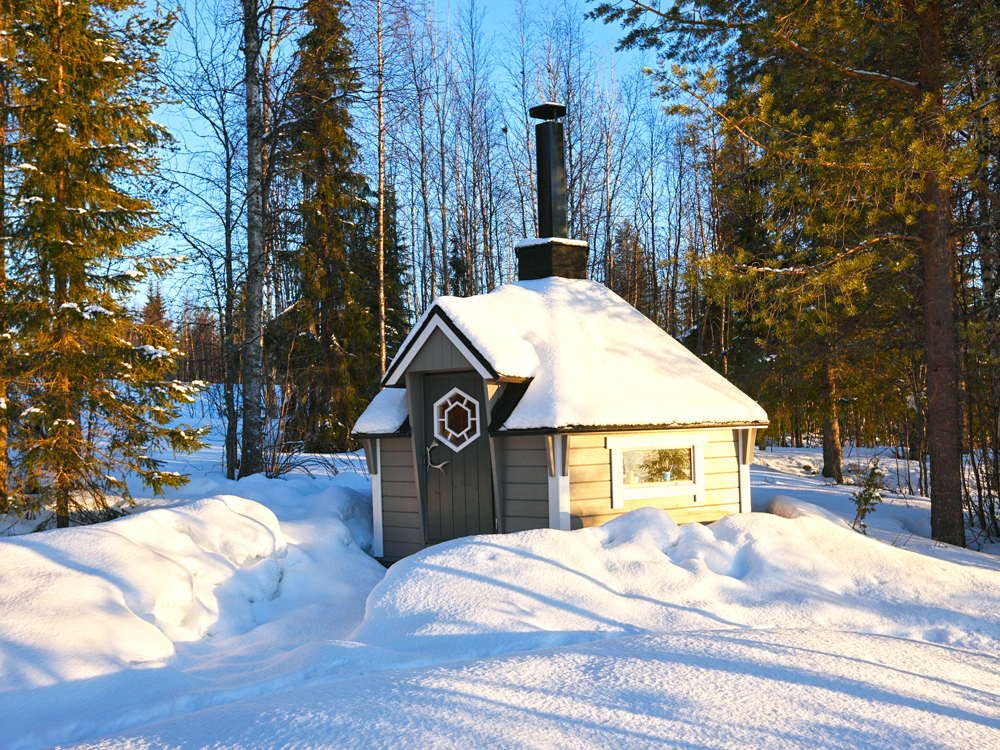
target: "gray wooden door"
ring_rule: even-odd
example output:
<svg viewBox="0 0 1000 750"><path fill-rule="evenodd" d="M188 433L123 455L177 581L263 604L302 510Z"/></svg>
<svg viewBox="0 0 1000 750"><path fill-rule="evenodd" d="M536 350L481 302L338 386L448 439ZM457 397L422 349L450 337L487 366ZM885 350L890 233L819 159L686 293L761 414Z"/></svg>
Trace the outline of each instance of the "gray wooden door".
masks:
<svg viewBox="0 0 1000 750"><path fill-rule="evenodd" d="M493 533L496 528L492 484L491 461L487 431L487 410L482 379L474 372L450 372L424 375L424 428L425 444L432 447L425 460L427 503L426 514L428 544L471 535ZM454 402L456 410L449 423L459 429L470 426L468 404L461 408L467 395L478 404L475 431L479 436L472 437L472 428L462 437L453 438L459 449L455 450L444 440L435 437L435 427L442 431L439 423L441 408L448 409L447 401ZM441 469L432 467L446 463ZM444 398L446 402L436 407ZM449 396L457 388L459 392Z"/></svg>

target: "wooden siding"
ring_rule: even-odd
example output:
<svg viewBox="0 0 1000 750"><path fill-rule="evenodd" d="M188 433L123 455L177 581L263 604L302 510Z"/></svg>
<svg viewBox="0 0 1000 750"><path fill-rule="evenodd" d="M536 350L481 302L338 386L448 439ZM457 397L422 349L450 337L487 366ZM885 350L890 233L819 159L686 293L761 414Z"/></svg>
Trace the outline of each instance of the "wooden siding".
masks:
<svg viewBox="0 0 1000 750"><path fill-rule="evenodd" d="M472 365L468 361L459 351L442 331L438 329L433 331L419 351L413 358L405 372L421 372L459 370L471 369Z"/></svg>
<svg viewBox="0 0 1000 750"><path fill-rule="evenodd" d="M572 436L569 460L571 523L573 529L603 524L623 513L639 507L657 507L666 510L677 523L712 521L728 514L739 512L739 473L737 432L731 428L697 432L707 435L708 441L704 448L705 502L695 504L694 495L644 500L625 500L625 509L611 509L611 475L610 450L604 447L608 434L576 434Z"/></svg>
<svg viewBox="0 0 1000 750"><path fill-rule="evenodd" d="M548 460L543 436L505 436L496 438L499 451L501 495L504 507L503 530L507 533L539 528L547 528L549 523L548 476Z"/></svg>
<svg viewBox="0 0 1000 750"><path fill-rule="evenodd" d="M394 561L418 551L424 547L424 535L419 512L419 502L410 440L406 438L381 439L381 461L383 544L383 560Z"/></svg>

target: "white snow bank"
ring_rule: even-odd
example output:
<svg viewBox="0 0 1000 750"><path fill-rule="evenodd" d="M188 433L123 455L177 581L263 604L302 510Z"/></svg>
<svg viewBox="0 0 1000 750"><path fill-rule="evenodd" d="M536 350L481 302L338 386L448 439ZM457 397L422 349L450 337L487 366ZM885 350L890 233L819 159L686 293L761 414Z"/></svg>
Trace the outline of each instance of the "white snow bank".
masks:
<svg viewBox="0 0 1000 750"><path fill-rule="evenodd" d="M109 523L0 540L0 747L10 750L26 750L98 736L163 717L262 694L339 670L351 648L334 645L356 628L363 618L365 598L386 571L360 548L372 544L370 481L353 473L314 479L300 475L281 480L252 477L236 482L196 471L191 483L175 495L191 492L195 498L154 501L171 506L143 510ZM211 452L202 451L194 458L212 465Z"/></svg>
<svg viewBox="0 0 1000 750"><path fill-rule="evenodd" d="M928 528L926 500L881 506L867 521L870 532L923 550L923 555L906 553L813 517L787 519L757 514L679 528L655 510L630 514L600 529L483 537L443 544L396 565L366 603L385 570L361 550L371 545L370 481L363 476L252 478L230 483L218 473L223 448L219 442L191 457L168 458L168 468L193 475L193 481L151 510L111 524L30 536L0 543L0 747L21 750L79 741L146 725L87 747L251 748L392 746L489 747L997 747L997 657L1000 565L995 557L918 541ZM211 616L169 592L199 585L184 565L231 576L205 602L226 612L225 590L236 592L235 614L264 583L271 561L281 568L275 596L248 603L253 626L240 634L192 637ZM851 511L850 489L753 468L755 506L780 491L843 515ZM113 531L164 510L155 528ZM185 611L195 615L176 624L154 618L153 610L176 620ZM543 645L554 650L490 657ZM251 625L227 614L216 623Z"/></svg>
<svg viewBox="0 0 1000 750"><path fill-rule="evenodd" d="M0 685L3 691L24 690L66 681L81 680L125 669L165 664L175 655L174 642L235 635L253 628L252 602L273 597L277 592L285 543L274 514L261 505L232 496L218 496L173 509L159 509L96 526L38 534L0 541Z"/></svg>
<svg viewBox="0 0 1000 750"><path fill-rule="evenodd" d="M690 524L678 527L663 510L638 509L600 527L569 533L545 529L504 536L485 536L442 544L395 564L369 597L366 620L353 636L363 642L391 649L459 659L637 633L677 632L709 628L781 628L816 627L887 635L1000 652L1000 573L940 561L885 545L817 518L785 519L763 514L729 516L709 526Z"/></svg>
<svg viewBox="0 0 1000 750"><path fill-rule="evenodd" d="M757 404L613 292L597 282L554 278L503 285L490 293L466 298L440 297L426 311L399 351L403 354L420 331L422 323L439 307L500 375L534 379L503 427L508 430L581 426L756 424L768 421L766 414Z"/></svg>
<svg viewBox="0 0 1000 750"><path fill-rule="evenodd" d="M829 520L839 518L849 523L856 516L857 508L853 495L859 490L856 484L839 485L813 474L822 464L821 448L769 448L754 453L754 464L751 468L752 508L755 512L773 511L781 515L800 514L822 515L817 508L826 513ZM882 500L864 520L868 537L945 561L1000 571L1000 543L991 543L975 529L967 530L968 550L931 541L931 505L928 498L889 489L882 493ZM917 462L898 461L883 451L878 465L887 472L886 482L890 488L916 486ZM856 481L871 463L874 451L851 449L849 458L845 450L845 470L850 465L853 476L845 476L846 481ZM776 494L781 496L780 507L768 509L768 504Z"/></svg>
<svg viewBox="0 0 1000 750"><path fill-rule="evenodd" d="M455 748L702 748L891 749L994 748L1000 745L1000 679L995 656L887 637L824 631L778 630L711 632L631 637L446 666L391 672L285 692L199 712L81 746L95 750L157 750L210 747L219 750L270 750L274 748Z"/></svg>

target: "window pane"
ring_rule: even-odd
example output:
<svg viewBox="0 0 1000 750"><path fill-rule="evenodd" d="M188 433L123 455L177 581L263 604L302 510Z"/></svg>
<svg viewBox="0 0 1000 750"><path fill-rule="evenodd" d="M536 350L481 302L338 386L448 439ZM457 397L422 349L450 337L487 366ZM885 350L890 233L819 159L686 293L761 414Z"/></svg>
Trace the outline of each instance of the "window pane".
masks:
<svg viewBox="0 0 1000 750"><path fill-rule="evenodd" d="M470 416L469 411L464 405L454 405L449 408L447 414L446 423L448 431L453 435L457 435L465 433L469 429L470 423Z"/></svg>
<svg viewBox="0 0 1000 750"><path fill-rule="evenodd" d="M691 448L671 448L669 449L653 449L623 450L623 480L626 487L632 486L684 482L691 482Z"/></svg>

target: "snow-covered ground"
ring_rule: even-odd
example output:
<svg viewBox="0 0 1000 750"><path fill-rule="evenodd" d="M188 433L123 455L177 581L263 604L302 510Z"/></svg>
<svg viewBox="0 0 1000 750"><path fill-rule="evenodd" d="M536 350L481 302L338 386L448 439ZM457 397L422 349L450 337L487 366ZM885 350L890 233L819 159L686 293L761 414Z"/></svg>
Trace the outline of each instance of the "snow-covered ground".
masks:
<svg viewBox="0 0 1000 750"><path fill-rule="evenodd" d="M754 510L772 510L679 528L662 512L644 508L597 529L479 537L442 544L385 570L364 551L371 546L370 482L362 473L228 481L219 474L219 447L215 446L167 467L193 475L191 484L161 501L144 500L131 516L97 526L0 539L0 747L16 750L56 745L93 748L320 748L387 747L968 748L1000 746L1000 557L931 543L927 501L890 495L867 520L868 537L850 530L855 487L832 487L811 472L820 460L817 449L767 451L752 470Z"/></svg>
<svg viewBox="0 0 1000 750"><path fill-rule="evenodd" d="M916 489L918 482L917 462L897 461L889 450L845 449L843 464L846 485L838 486L820 476L823 452L818 448L770 448L756 453L751 471L753 510L764 511L776 495L787 495L792 502L778 502L769 510L782 515L820 513L835 523L850 527L857 513L852 494L861 490L857 485L877 457L879 470L885 471L883 500L874 513L864 520L868 535L891 545L970 565L991 564L995 556L1000 556L1000 544L990 543L973 530L966 531L969 547L991 554L987 557L930 541L930 504L928 499L904 492L908 485Z"/></svg>

